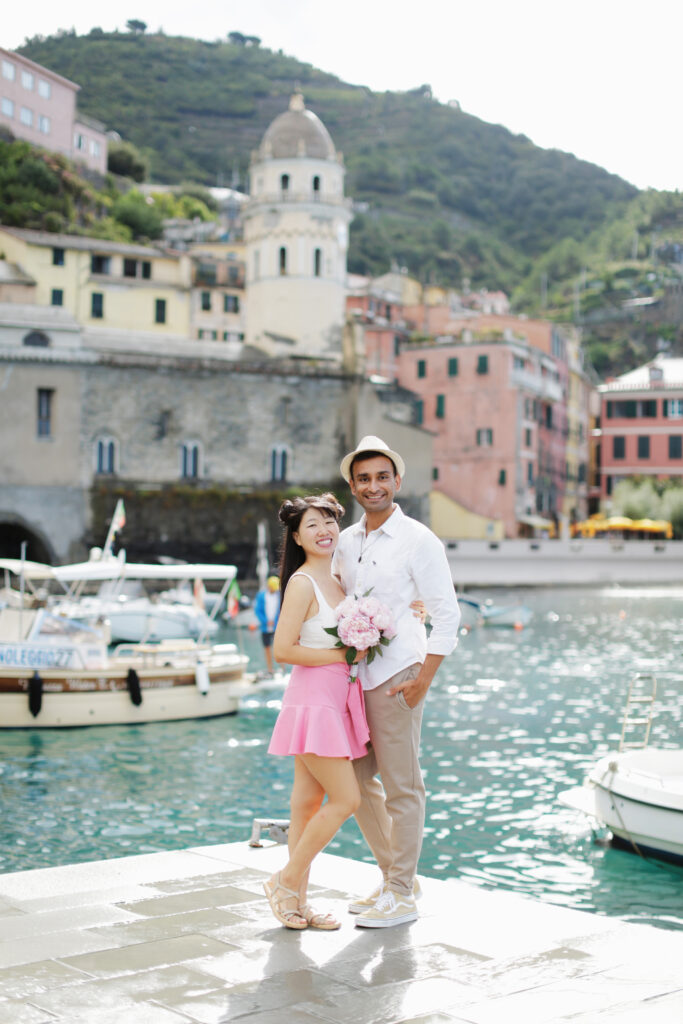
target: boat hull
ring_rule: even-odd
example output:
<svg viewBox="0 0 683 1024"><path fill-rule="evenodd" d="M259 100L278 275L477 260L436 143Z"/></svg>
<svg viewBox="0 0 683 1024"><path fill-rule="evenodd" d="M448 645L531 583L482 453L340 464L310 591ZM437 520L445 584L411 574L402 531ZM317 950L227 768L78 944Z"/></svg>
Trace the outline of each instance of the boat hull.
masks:
<svg viewBox="0 0 683 1024"><path fill-rule="evenodd" d="M34 717L29 708L29 677L7 671L0 672L0 728L60 728L93 725L118 725L212 717L233 714L238 711L241 698L250 688L244 672L246 660L238 657L233 663L219 667L208 665L209 685L204 692L197 684L194 668L145 668L137 665L110 667L104 670L71 672L41 671L42 695L40 711ZM127 677L130 666L134 668L140 688L141 702L135 705L128 688Z"/></svg>
<svg viewBox="0 0 683 1024"><path fill-rule="evenodd" d="M683 860L683 751L646 749L608 755L596 763L583 785L558 795L561 802L590 815L610 830L619 845L673 860Z"/></svg>

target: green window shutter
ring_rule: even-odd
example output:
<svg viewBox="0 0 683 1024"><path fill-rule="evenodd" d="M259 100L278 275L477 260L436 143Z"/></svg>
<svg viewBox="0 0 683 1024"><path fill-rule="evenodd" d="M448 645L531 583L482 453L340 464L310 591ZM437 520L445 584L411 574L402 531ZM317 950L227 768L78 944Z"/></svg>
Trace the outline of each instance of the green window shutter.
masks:
<svg viewBox="0 0 683 1024"><path fill-rule="evenodd" d="M448 376L458 376L458 361L457 357L451 357L448 361Z"/></svg>

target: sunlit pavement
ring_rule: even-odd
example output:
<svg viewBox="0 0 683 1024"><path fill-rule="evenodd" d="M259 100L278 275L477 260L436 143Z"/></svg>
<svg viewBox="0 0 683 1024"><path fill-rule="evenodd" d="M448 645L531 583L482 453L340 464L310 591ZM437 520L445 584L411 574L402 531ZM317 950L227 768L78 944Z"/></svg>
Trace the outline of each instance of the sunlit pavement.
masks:
<svg viewBox="0 0 683 1024"><path fill-rule="evenodd" d="M680 1024L683 1019L683 934L557 907L508 893L486 891L454 880L424 879L418 922L380 930L357 929L345 906L350 895L366 894L378 881L372 866L322 854L314 866L314 903L343 917L340 931L286 931L273 918L262 892L262 881L284 862L284 847L269 844L254 850L246 842L0 875L0 1024L41 1024L56 1021L95 1024L211 1024L246 1019L251 1024L312 1024L319 1021L361 1024L468 1022L484 1024L617 1021L621 1024Z"/></svg>

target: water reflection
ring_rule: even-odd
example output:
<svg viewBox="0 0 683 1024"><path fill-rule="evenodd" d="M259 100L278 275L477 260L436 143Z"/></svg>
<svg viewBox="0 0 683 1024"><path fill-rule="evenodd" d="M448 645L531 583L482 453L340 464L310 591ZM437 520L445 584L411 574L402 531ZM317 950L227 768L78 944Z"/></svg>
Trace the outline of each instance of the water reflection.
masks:
<svg viewBox="0 0 683 1024"><path fill-rule="evenodd" d="M652 728L652 744L678 746L683 708L681 677L683 590L531 590L522 596L536 614L523 633L476 629L462 638L458 650L442 667L426 705L423 732L423 765L428 793L428 815L421 871L437 877L458 876L476 884L507 888L555 903L674 927L681 922L681 869L595 844L588 821L557 802L557 792L580 781L592 760L618 742L627 681L636 670L656 673L661 711ZM0 794L5 812L0 832L0 870L4 871L206 844L246 840L253 816L286 816L291 774L290 760L270 758L265 749L279 705L278 692L254 692L238 716L214 720L120 728L0 734ZM348 823L331 845L330 851L370 860L355 823ZM263 655L257 638L242 638L258 667Z"/></svg>

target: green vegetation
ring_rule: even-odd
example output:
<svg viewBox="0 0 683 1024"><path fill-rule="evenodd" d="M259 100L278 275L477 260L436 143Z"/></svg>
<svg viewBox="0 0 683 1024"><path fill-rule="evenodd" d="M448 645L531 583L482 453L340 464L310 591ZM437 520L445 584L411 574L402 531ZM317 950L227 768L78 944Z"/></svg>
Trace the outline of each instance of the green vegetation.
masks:
<svg viewBox="0 0 683 1024"><path fill-rule="evenodd" d="M618 177L563 152L541 150L525 138L434 100L427 84L403 93L374 93L260 45L260 39L234 31L212 42L148 33L145 23L131 20L127 32L104 33L99 27L80 37L72 31L28 40L20 52L80 84L80 109L104 122L126 140L111 146L110 170L120 177L176 184L190 181L202 186L238 182L246 189L250 156L273 119L286 108L292 91L302 89L308 107L320 115L345 159L348 192L357 208L350 235L349 270L377 276L397 262L420 280L460 288L466 279L472 287L507 290L517 311L582 324L588 357L600 375L616 375L669 346L671 351L683 350L682 316L668 301L683 258L683 197L678 193L640 192ZM27 199L31 217L56 230L63 223L108 236L158 238L160 215L171 215L157 196L154 209L143 209L140 196L122 197L111 184L87 201L72 195L66 182L56 193L37 188ZM12 224L23 217L24 197L2 198ZM210 210L207 193L197 198Z"/></svg>
<svg viewBox="0 0 683 1024"><path fill-rule="evenodd" d="M114 174L131 179L137 182L143 182L149 175L149 162L132 143L110 141L108 147L108 170Z"/></svg>
<svg viewBox="0 0 683 1024"><path fill-rule="evenodd" d="M583 326L585 348L596 371L603 376L617 375L632 367L648 360L661 350L683 351L683 325L680 307L675 298L683 271L683 194L649 190L640 194L625 206L618 218L598 228L581 242L567 238L557 243L535 262L532 271L512 296L516 308L562 321L574 320Z"/></svg>
<svg viewBox="0 0 683 1024"><path fill-rule="evenodd" d="M615 486L611 501L611 514L626 516L636 520L649 518L669 520L672 524L675 539L683 539L683 482L680 478L668 480L653 480L648 477L635 477L630 479L621 481Z"/></svg>
<svg viewBox="0 0 683 1024"><path fill-rule="evenodd" d="M88 181L81 177L72 163L61 155L41 150L23 142L7 142L0 140L0 223L15 227L73 234L83 234L113 241L150 241L160 237L162 221L165 217L213 219L215 213L210 195L198 186L182 186L177 193L156 193L146 196L134 189L123 191L117 188L112 177L108 177L104 189L98 190Z"/></svg>
<svg viewBox="0 0 683 1024"><path fill-rule="evenodd" d="M151 179L171 183L193 180L205 184L227 184L236 172L245 188L249 159L271 121L286 108L291 93L300 86L308 106L321 117L346 160L348 193L363 207L352 226L348 268L353 272L383 274L395 259L421 279L460 287L465 276L474 285L511 290L532 272L533 261L561 239L585 239L596 226L609 223L638 192L633 186L597 167L560 152L539 150L528 139L433 100L428 85L402 93L373 93L367 88L349 85L309 65L259 46L259 38L232 31L224 39L208 42L148 33L131 24L129 33L103 33L99 28L80 38L73 33L29 39L20 52L80 84L79 107L121 134L149 162Z"/></svg>

